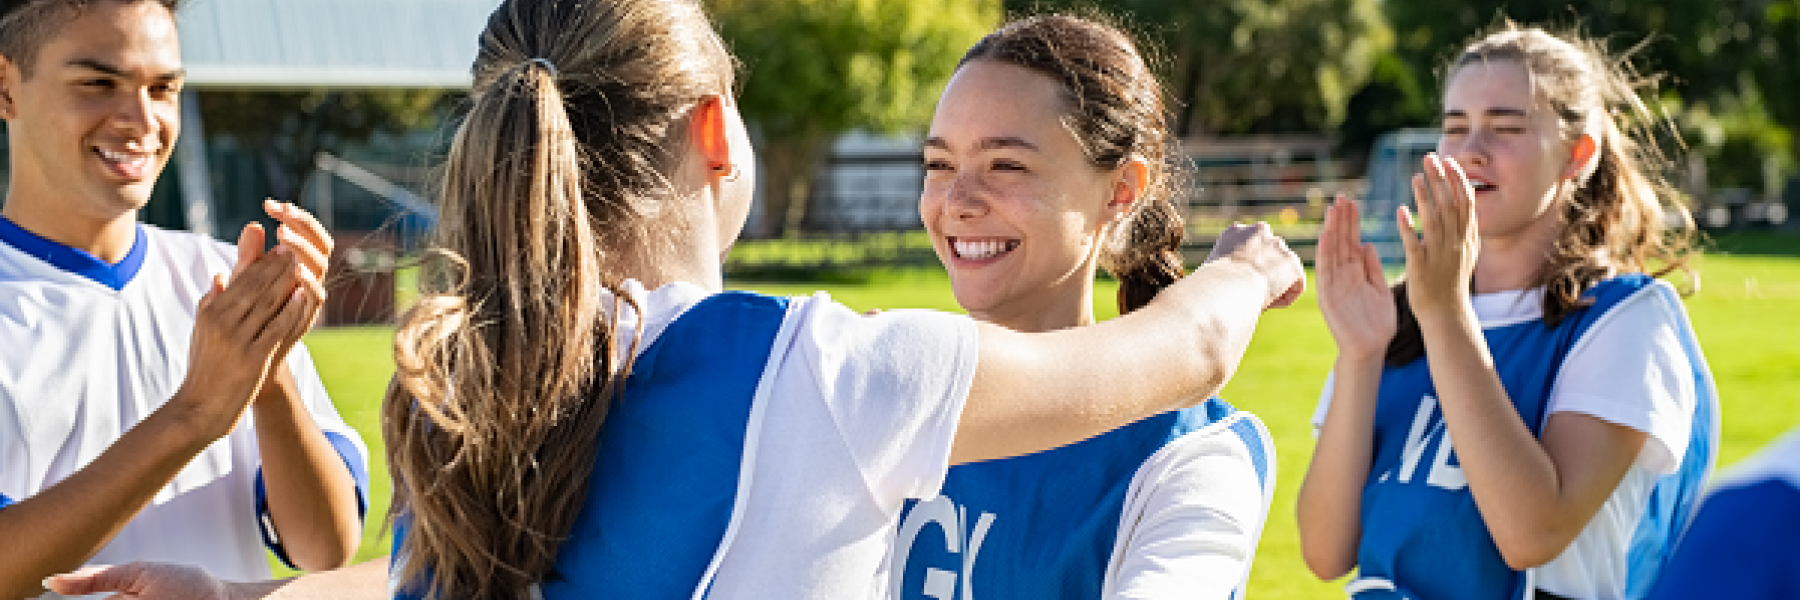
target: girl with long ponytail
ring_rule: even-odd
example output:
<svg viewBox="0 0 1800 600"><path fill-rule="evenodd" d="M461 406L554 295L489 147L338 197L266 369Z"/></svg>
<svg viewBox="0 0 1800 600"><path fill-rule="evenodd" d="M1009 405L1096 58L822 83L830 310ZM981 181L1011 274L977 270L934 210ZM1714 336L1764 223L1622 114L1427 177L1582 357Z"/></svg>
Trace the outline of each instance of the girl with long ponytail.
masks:
<svg viewBox="0 0 1800 600"><path fill-rule="evenodd" d="M1713 384L1677 292L1659 277L1684 266L1692 224L1660 175L1667 166L1654 141L1663 123L1637 95L1639 82L1624 59L1609 56L1596 41L1511 25L1466 47L1447 69L1442 138L1413 183L1418 212L1398 212L1406 255L1405 284L1389 290L1373 247L1360 243L1358 205L1342 197L1329 211L1319 253L1320 305L1340 351L1316 418L1319 443L1298 500L1304 558L1317 576L1331 580L1357 569L1346 590L1355 598L1631 598L1645 595L1681 532L1715 455L1718 416Z"/></svg>
<svg viewBox="0 0 1800 600"><path fill-rule="evenodd" d="M1182 163L1166 117L1162 89L1128 34L1095 18L1056 14L1014 19L970 48L942 95L923 150L927 172L920 213L960 303L977 319L1025 332L1054 331L1094 324L1093 280L1100 267L1119 280L1119 311L1128 315L1143 308L1184 274L1179 251L1185 227L1171 199L1181 190ZM947 571L967 596L986 599L1227 598L1242 594L1273 489L1274 454L1267 431L1256 417L1215 398L1194 407L1150 417L1077 443L1027 456L955 466L937 498L910 505L900 525L890 596L897 599L927 599Z"/></svg>

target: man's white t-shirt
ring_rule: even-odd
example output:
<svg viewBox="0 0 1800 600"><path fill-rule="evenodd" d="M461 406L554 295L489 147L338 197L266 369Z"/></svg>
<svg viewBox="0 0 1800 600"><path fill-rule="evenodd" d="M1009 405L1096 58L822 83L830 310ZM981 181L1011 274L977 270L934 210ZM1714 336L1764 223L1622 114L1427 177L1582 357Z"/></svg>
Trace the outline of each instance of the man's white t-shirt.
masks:
<svg viewBox="0 0 1800 600"><path fill-rule="evenodd" d="M738 497L730 528L713 561L714 574L707 597L714 600L778 598L840 600L885 597L894 532L904 500L935 497L945 479L958 420L974 375L978 350L975 323L966 317L924 310L893 310L870 316L857 313L821 294L791 299L754 397ZM676 282L651 291L630 280L625 288L642 306L645 337L636 347L646 350L675 317L709 295L703 288ZM620 331L632 331L637 315L622 315Z"/></svg>
<svg viewBox="0 0 1800 600"><path fill-rule="evenodd" d="M1545 414L1564 412L1581 413L1649 434L1647 441L1623 479L1582 532L1556 559L1534 569L1534 585L1539 589L1571 597L1603 599L1624 597L1628 567L1627 553L1637 526L1646 513L1647 500L1659 477L1675 472L1688 445L1698 396L1684 344L1683 313L1666 281L1657 280L1611 309L1570 349L1555 379ZM1475 295L1472 299L1473 310L1484 330L1542 318L1543 289L1537 288ZM1313 419L1315 430L1323 425L1331 401L1332 381L1329 376Z"/></svg>
<svg viewBox="0 0 1800 600"><path fill-rule="evenodd" d="M215 273L229 273L236 258L235 248L206 237L143 225L129 262L137 271L124 274L117 289L54 262L78 252L23 232L8 222L0 240L0 343L0 506L27 500L90 463L135 424L163 405L185 381L198 303ZM257 502L260 462L253 412L247 412L236 428L200 453L89 562L109 565L144 560L196 565L226 580L261 580L269 576ZM366 449L357 433L338 416L304 346L296 346L287 359L309 413L354 472L366 478ZM29 551L29 540L8 540L21 545L14 551Z"/></svg>

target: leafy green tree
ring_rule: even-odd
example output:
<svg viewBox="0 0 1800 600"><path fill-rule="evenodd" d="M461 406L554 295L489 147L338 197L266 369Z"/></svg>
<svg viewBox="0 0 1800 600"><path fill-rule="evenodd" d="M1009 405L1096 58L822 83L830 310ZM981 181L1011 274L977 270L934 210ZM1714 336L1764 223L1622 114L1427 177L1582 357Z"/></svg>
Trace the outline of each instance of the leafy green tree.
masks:
<svg viewBox="0 0 1800 600"><path fill-rule="evenodd" d="M739 99L741 111L758 131L765 201L763 219L765 234L780 235L795 230L805 219L811 177L834 136L851 128L892 133L920 128L928 120L938 95L964 51L999 22L1000 10L996 0L706 0L723 35L746 68Z"/></svg>
<svg viewBox="0 0 1800 600"><path fill-rule="evenodd" d="M1161 49L1161 63L1171 95L1183 105L1178 117L1178 133L1192 135L1331 130L1343 123L1349 98L1362 88L1393 41L1380 9L1380 0L1120 0L1098 4L1090 0L1008 0L1008 10L1030 12L1065 10L1108 12L1132 25L1150 46Z"/></svg>
<svg viewBox="0 0 1800 600"><path fill-rule="evenodd" d="M1631 58L1643 71L1666 74L1659 87L1676 101L1667 104L1684 108L1678 115L1690 148L1707 157L1714 183L1762 181L1764 160L1746 160L1750 155L1778 151L1775 164L1792 165L1793 141L1787 133L1800 126L1800 103L1778 100L1800 94L1800 72L1779 58L1800 52L1800 0L1659 0L1652 2L1601 0L1571 3L1566 0L1383 0L1397 39L1395 51L1428 90L1440 89L1442 67L1463 44L1509 19L1520 23L1575 30L1606 40L1615 52L1641 45ZM1435 122L1434 99L1406 125L1427 125Z"/></svg>
<svg viewBox="0 0 1800 600"><path fill-rule="evenodd" d="M1722 2L1715 0L1659 0L1655 2L1605 0L1570 3L1566 0L1462 0L1454 3L1435 0L1383 0L1397 38L1395 50L1424 79L1437 83L1437 73L1461 46L1509 19L1519 23L1566 29L1578 28L1586 34L1606 39L1618 50L1648 41L1633 59L1649 69L1679 74L1667 82L1675 91L1736 89L1738 68L1731 60L1742 56L1751 33L1740 6L1761 0Z"/></svg>
<svg viewBox="0 0 1800 600"><path fill-rule="evenodd" d="M1794 100L1800 96L1800 70L1783 60L1800 54L1800 0L1763 0L1747 21L1757 30L1746 45L1745 54L1753 77L1761 91L1766 97L1786 100L1767 103L1769 114L1789 132L1800 130L1800 103ZM1791 153L1800 158L1800 136L1790 136Z"/></svg>

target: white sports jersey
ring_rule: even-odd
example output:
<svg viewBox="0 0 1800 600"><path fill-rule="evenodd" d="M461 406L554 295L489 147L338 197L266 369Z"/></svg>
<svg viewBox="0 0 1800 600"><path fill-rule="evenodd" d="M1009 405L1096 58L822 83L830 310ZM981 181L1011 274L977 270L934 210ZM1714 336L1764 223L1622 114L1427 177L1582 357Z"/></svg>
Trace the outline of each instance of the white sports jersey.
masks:
<svg viewBox="0 0 1800 600"><path fill-rule="evenodd" d="M0 341L0 450L0 508L32 497L90 463L126 431L165 403L184 382L198 303L215 273L229 273L237 254L232 246L201 236L140 225L133 249L116 265L29 233L0 217ZM266 534L254 414L248 411L236 429L204 450L89 562L96 565L151 560L195 565L227 580L259 580L270 576L261 538ZM366 489L366 449L359 437L336 413L304 347L297 346L287 359L311 415L352 470L361 499Z"/></svg>

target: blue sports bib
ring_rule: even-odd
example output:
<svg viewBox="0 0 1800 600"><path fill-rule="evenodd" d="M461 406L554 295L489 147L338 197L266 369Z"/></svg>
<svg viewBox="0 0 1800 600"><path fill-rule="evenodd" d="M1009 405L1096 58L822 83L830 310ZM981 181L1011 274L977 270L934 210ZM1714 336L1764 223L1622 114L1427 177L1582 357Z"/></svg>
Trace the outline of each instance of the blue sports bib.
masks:
<svg viewBox="0 0 1800 600"><path fill-rule="evenodd" d="M908 502L896 542L894 584L898 600L937 599L941 600L1100 599L1131 481L1143 462L1174 439L1230 416L1236 410L1222 400L1213 399L1193 408L1154 416L1078 443L1020 457L962 465L951 468L940 496L928 502ZM1270 477L1262 431L1247 419L1232 431L1245 438L1266 489Z"/></svg>
<svg viewBox="0 0 1800 600"><path fill-rule="evenodd" d="M583 507L551 571L540 584L546 600L599 598L684 599L694 596L732 523L745 440L755 392L785 314L788 300L732 291L708 297L677 318L637 360L622 395L614 403L601 432L595 466ZM396 529L395 545L399 548L405 529Z"/></svg>
<svg viewBox="0 0 1800 600"><path fill-rule="evenodd" d="M1403 598L1428 599L1528 599L1529 578L1505 564L1480 514L1459 465L1430 377L1427 360L1421 359L1402 367L1384 369L1375 417L1373 458L1361 499L1363 531L1358 552L1359 576L1347 589L1357 600ZM1525 423L1541 434L1554 378L1574 344L1608 311L1637 292L1662 293L1661 289L1645 290L1654 280L1635 273L1602 282L1586 293L1593 303L1551 328L1541 319L1484 329L1483 333L1502 384ZM1645 590L1660 568L1671 539L1684 525L1712 454L1710 385L1703 381L1698 348L1688 348L1700 392L1692 437L1681 467L1658 482L1630 549L1629 590Z"/></svg>

